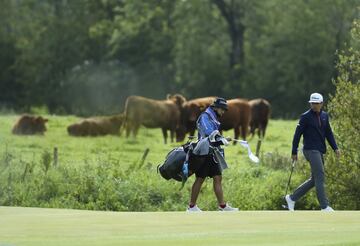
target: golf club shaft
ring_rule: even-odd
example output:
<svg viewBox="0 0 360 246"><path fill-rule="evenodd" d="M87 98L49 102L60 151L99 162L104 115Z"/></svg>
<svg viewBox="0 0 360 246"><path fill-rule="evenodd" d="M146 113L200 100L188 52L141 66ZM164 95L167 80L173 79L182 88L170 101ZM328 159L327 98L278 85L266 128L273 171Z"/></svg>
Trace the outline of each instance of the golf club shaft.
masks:
<svg viewBox="0 0 360 246"><path fill-rule="evenodd" d="M242 140L230 138L225 138L229 141L233 141L238 142L244 141L246 140Z"/></svg>
<svg viewBox="0 0 360 246"><path fill-rule="evenodd" d="M295 166L296 160L293 160L292 163L291 171L288 181L286 189L285 196L287 195L288 190L291 180L291 179L293 172Z"/></svg>

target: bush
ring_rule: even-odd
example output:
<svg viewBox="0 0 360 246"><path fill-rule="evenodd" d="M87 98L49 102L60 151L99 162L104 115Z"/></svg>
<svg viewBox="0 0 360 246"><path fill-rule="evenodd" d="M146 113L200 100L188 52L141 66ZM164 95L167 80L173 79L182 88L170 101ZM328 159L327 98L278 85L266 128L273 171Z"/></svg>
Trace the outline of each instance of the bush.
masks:
<svg viewBox="0 0 360 246"><path fill-rule="evenodd" d="M181 183L173 181L165 181L156 171L156 167L150 163L141 167L137 165L121 165L118 160L110 158L82 163L63 163L56 167L50 164L49 157L43 158L46 151L39 154L39 158L31 161L22 161L20 158L6 150L0 158L0 205L11 206L22 206L45 207L121 211L183 211L187 205L194 177L190 178L184 189L180 191ZM233 166L224 172L224 188L225 198L233 204L243 210L270 210L281 209L284 194L289 175L290 165L283 169L273 163L266 163L266 158L261 166L249 166L241 167ZM207 179L204 185L199 198L199 206L205 210L217 210L217 204L212 185L212 179ZM309 174L309 170L302 165L297 165L291 184L291 190L304 181ZM312 209L318 207L316 196L307 196L296 204L298 209ZM271 160L286 160L274 153ZM285 161L282 165L289 163ZM276 168L268 168L272 166Z"/></svg>
<svg viewBox="0 0 360 246"><path fill-rule="evenodd" d="M327 173L329 181L330 199L336 208L345 209L360 209L360 154L359 150L360 142L360 65L360 23L358 19L354 24L352 31L352 40L351 47L346 51L339 53L339 61L337 65L339 74L334 83L336 86L336 92L329 105L329 111L333 119L334 130L339 147L342 151L342 156L338 161L333 154L328 157L328 164Z"/></svg>

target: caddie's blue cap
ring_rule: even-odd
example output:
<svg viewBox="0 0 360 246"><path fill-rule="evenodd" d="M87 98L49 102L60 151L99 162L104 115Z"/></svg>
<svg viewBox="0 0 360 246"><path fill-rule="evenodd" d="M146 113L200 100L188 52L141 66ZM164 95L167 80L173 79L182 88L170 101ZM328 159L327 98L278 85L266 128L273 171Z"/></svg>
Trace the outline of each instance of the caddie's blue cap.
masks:
<svg viewBox="0 0 360 246"><path fill-rule="evenodd" d="M225 110L226 112L228 109L227 101L223 98L219 98L221 97L217 98L216 98L214 102L210 105L212 107L221 108Z"/></svg>

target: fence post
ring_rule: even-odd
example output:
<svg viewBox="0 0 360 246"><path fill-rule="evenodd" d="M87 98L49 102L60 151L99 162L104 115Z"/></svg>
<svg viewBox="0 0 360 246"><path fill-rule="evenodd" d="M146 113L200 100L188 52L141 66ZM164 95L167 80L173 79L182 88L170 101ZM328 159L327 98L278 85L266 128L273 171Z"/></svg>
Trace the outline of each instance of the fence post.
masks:
<svg viewBox="0 0 360 246"><path fill-rule="evenodd" d="M53 163L54 167L57 167L58 163L58 148L56 147L54 147L53 159Z"/></svg>

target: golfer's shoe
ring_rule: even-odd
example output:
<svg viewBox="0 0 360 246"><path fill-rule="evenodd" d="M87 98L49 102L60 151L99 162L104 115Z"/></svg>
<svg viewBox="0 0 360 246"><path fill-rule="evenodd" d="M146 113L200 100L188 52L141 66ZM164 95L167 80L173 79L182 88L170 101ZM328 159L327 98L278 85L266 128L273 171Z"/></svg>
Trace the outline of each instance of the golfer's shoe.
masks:
<svg viewBox="0 0 360 246"><path fill-rule="evenodd" d="M325 207L327 208L321 209L321 211L328 212L334 212L335 210L329 206Z"/></svg>
<svg viewBox="0 0 360 246"><path fill-rule="evenodd" d="M295 203L296 202L291 199L289 194L285 196L285 199L287 203L287 207L289 211L294 211Z"/></svg>
<svg viewBox="0 0 360 246"><path fill-rule="evenodd" d="M239 209L238 208L234 208L230 206L230 205L226 203L226 205L223 209L221 206L218 207L219 211L239 211Z"/></svg>
<svg viewBox="0 0 360 246"><path fill-rule="evenodd" d="M186 211L187 212L202 212L202 210L196 205L192 207L189 206Z"/></svg>

